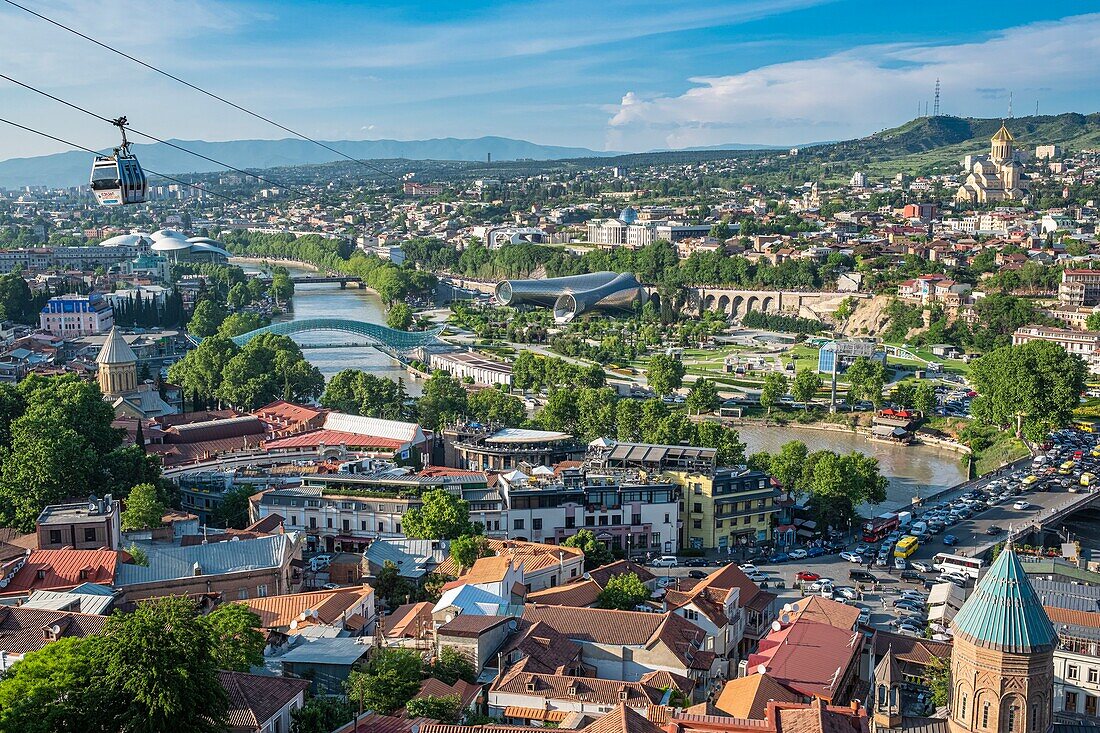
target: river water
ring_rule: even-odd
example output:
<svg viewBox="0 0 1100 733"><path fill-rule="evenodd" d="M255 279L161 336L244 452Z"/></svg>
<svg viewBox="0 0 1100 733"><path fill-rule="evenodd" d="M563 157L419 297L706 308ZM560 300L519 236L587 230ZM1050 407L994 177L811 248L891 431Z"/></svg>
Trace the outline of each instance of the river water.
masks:
<svg viewBox="0 0 1100 733"><path fill-rule="evenodd" d="M812 450L826 449L841 453L856 451L878 458L882 475L888 477L887 502L867 511L883 511L909 505L915 495L925 496L965 481L966 475L958 453L929 446L901 446L872 442L862 435L789 427L768 427L748 425L737 428L749 454L760 451L775 452L787 441L801 440ZM385 325L385 308L379 297L372 291L349 287L342 290L338 284L296 285L292 313L275 320L297 320L322 317L339 317ZM404 378L409 395L417 396L421 393L421 384L389 356L371 347L342 347L338 348L305 348L304 355L328 378L343 369L353 368L391 379ZM323 332L296 334L293 338L301 344L357 343L357 337L338 333ZM262 271L257 264L233 260L249 274ZM311 274L310 270L290 265L291 274Z"/></svg>
<svg viewBox="0 0 1100 733"><path fill-rule="evenodd" d="M375 292L352 286L342 289L339 284L307 284L295 286L292 313L275 317L275 322L327 317L337 317L386 325L385 306ZM407 392L412 396L420 396L422 389L420 381L416 380L398 363L388 355L368 345L330 348L303 348L304 355L327 379L344 369L354 368L377 376L393 379L404 378ZM336 332L297 333L292 338L304 347L314 344L362 343L362 337ZM242 267L247 274L259 273L264 269L256 263L244 262L234 258L231 262ZM286 266L292 275L309 275L313 271L300 267Z"/></svg>
<svg viewBox="0 0 1100 733"><path fill-rule="evenodd" d="M855 451L878 458L881 473L888 479L887 501L877 507L864 509L864 514L868 511L884 511L909 505L916 494L923 497L963 482L966 476L960 453L931 446L918 445L904 446L873 442L865 436L848 432L836 432L803 428L744 425L737 428L748 454L763 451L777 453L784 443L794 440L803 441L811 451L824 449L840 453Z"/></svg>

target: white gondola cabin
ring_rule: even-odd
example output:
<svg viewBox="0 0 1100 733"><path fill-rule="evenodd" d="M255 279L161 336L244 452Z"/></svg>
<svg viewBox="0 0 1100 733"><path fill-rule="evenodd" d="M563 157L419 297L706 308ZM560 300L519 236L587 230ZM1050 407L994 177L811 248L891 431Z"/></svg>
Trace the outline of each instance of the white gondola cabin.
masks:
<svg viewBox="0 0 1100 733"><path fill-rule="evenodd" d="M122 130L123 144L114 150L114 154L110 156L97 156L93 163L90 180L90 185L99 205L110 206L142 203L146 200L147 190L147 178L136 157L130 152L125 133L126 118L122 117L113 122Z"/></svg>

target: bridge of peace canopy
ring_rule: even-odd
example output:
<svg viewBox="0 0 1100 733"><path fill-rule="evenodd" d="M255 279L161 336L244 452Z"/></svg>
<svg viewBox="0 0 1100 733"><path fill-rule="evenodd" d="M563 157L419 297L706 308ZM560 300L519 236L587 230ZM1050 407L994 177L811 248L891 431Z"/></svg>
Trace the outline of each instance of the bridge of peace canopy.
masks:
<svg viewBox="0 0 1100 733"><path fill-rule="evenodd" d="M445 327L441 326L425 331L401 331L378 324L355 320L336 318L314 318L275 323L237 336L231 339L237 346L242 346L255 337L267 333L289 336L300 333L319 332L339 332L364 337L371 344L385 350L404 353L436 342L439 335Z"/></svg>

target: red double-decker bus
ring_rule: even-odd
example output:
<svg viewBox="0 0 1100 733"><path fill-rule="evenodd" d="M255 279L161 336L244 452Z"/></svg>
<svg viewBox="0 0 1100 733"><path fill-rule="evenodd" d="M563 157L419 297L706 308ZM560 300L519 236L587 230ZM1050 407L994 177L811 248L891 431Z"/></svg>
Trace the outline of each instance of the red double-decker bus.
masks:
<svg viewBox="0 0 1100 733"><path fill-rule="evenodd" d="M871 543L880 541L900 526L898 514L891 512L879 515L864 524L862 537L863 541Z"/></svg>

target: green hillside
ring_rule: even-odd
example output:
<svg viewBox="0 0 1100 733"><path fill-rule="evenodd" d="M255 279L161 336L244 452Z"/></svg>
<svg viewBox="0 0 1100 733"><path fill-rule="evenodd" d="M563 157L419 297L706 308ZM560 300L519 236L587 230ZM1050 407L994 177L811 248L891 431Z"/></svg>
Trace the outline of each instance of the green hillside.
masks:
<svg viewBox="0 0 1100 733"><path fill-rule="evenodd" d="M915 119L896 128L886 130L864 138L827 144L806 149L804 155L824 163L838 163L861 166L868 172L907 172L913 174L924 174L957 169L959 160L968 154L988 152L990 139L1000 126L1003 120L941 116ZM1100 113L1088 114L1069 113L1058 115L1018 117L1005 122L1021 148L1030 149L1043 144L1058 144L1070 150L1100 147Z"/></svg>

